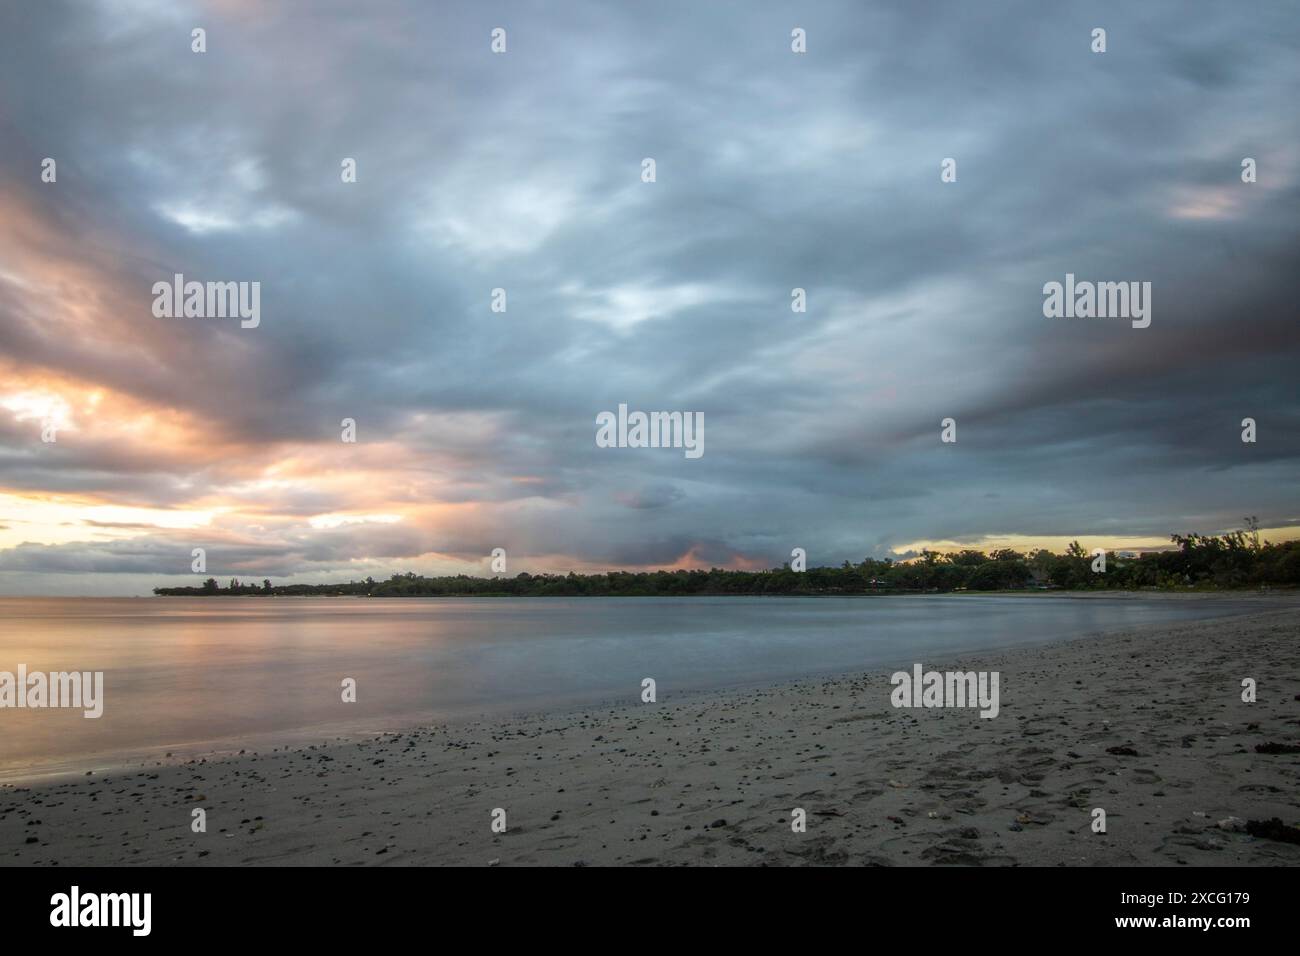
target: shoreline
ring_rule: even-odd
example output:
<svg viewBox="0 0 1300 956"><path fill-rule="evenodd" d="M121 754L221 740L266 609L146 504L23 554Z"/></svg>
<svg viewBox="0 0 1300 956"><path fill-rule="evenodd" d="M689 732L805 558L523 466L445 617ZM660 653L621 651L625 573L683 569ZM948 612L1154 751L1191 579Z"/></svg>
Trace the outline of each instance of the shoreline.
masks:
<svg viewBox="0 0 1300 956"><path fill-rule="evenodd" d="M1255 595L1263 599L1288 595L1300 595L1300 589L1293 586L1272 586L1268 587L1167 589L1155 588L1076 589L1063 587L984 590L957 589L935 590L882 589L865 591L823 592L800 591L763 593L695 592L676 594L513 594L502 592L471 594L386 595L356 594L233 594L219 593L124 595L116 596L133 599L186 598L212 598L307 599L348 598L381 600L508 599L519 600L542 599L641 599L744 598L748 599L813 598L932 597L1121 597L1148 598L1167 597L1185 599L1202 597L1245 598ZM32 595L27 598L53 597L49 595ZM25 597L21 595L5 595L9 597Z"/></svg>
<svg viewBox="0 0 1300 956"><path fill-rule="evenodd" d="M1300 846L1238 833L1247 820L1277 818L1300 824L1300 756L1256 754L1255 743L1296 743L1300 692L1300 607L1273 608L1243 615L1131 629L922 663L927 668L1001 671L1001 714L990 720L969 709L894 710L887 671L798 679L737 690L688 692L650 704L626 704L442 723L353 740L184 762L23 786L0 785L0 861L10 865L170 865L809 864L1129 865L1298 864ZM1260 684L1256 703L1240 702L1241 676ZM1091 810L1106 809L1108 832L1091 833ZM807 832L791 832L793 808L807 811ZM490 831L495 808L508 812L505 834ZM207 814L207 833L191 832L194 809ZM1136 756L1107 753L1107 747L1132 748Z"/></svg>
<svg viewBox="0 0 1300 956"><path fill-rule="evenodd" d="M373 716L360 721L339 721L129 747L69 754L44 764L0 766L0 787L37 785L81 778L88 771L98 775L150 771L205 759L210 761L274 750L305 748L310 745L333 746L386 734L407 732L434 725L450 727L508 720L554 717L578 711L618 708L625 699L609 695L578 702L568 698L543 699L475 711L449 712L421 710ZM783 678L757 677L705 688L695 687L675 691L674 700L781 687L798 682L872 673L886 667L910 665L910 656L875 661L867 668L831 668ZM1221 613L1204 621L1259 612L1244 606L1254 603L1269 609L1300 606L1300 592L1284 595L1274 592L1236 592ZM1101 628L1058 636L1042 637L1027 643L1007 641L975 645L965 649L962 655L978 657L1016 648L1035 648L1105 636L1116 628ZM1132 591L1057 592L1016 592L1021 596L1050 596L1054 600L1098 601L1118 597L1139 602L1155 596ZM1165 593L1165 599L1174 602L1208 604L1231 592ZM997 593L950 593L911 596L960 600L968 597L982 600ZM795 597L871 597L875 595L770 595L774 600ZM616 600L623 596L597 596L575 600ZM673 601L677 598L650 596L650 600ZM710 595L692 595L687 598L709 600ZM748 603L748 596L727 596ZM444 600L440 596L410 600ZM293 596L307 600L319 599L313 596Z"/></svg>

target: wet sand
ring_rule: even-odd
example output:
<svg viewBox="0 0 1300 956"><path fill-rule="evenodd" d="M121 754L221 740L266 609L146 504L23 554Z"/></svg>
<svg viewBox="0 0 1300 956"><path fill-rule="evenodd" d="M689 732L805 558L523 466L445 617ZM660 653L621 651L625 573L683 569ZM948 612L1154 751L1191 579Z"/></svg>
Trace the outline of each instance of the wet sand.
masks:
<svg viewBox="0 0 1300 956"><path fill-rule="evenodd" d="M12 865L932 865L1300 865L1300 845L1244 833L1246 821L1277 818L1300 825L1300 753L1256 753L1255 745L1300 743L1300 609L1293 606L1231 618L1132 630L966 658L922 661L926 669L1000 672L1000 716L984 720L976 708L895 709L888 672L793 682L756 689L675 697L662 691L658 703L434 726L370 739L158 766L30 786L0 786L0 862ZM1258 681L1257 702L1240 700L1245 676ZM1106 811L1106 833L1092 833L1093 808ZM792 832L793 809L806 810L806 832ZM206 811L207 833L192 831L195 808ZM506 833L492 832L493 810L505 810Z"/></svg>

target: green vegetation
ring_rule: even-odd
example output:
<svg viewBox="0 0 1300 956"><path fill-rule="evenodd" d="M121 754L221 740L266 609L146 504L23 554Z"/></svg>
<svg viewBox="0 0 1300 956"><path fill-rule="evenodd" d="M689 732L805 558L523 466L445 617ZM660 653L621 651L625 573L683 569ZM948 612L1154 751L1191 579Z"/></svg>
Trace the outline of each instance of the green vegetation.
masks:
<svg viewBox="0 0 1300 956"><path fill-rule="evenodd" d="M965 590L994 591L1055 588L1078 590L1127 589L1219 589L1300 585L1300 541L1278 544L1260 543L1254 519L1248 519L1246 530L1215 536L1192 534L1171 536L1176 549L1125 559L1108 552L1105 574L1092 571L1094 558L1075 541L1063 556L1043 550L1028 554L1003 549L989 554L971 549L948 554L925 551L920 558L905 562L865 559L860 564L812 568L798 574L786 567L759 572L720 570L629 572L581 575L519 574L513 577L483 578L462 575L431 578L399 573L384 581L367 580L345 584L272 586L268 579L257 585L232 580L226 589L210 578L200 587L155 588L154 594L170 596L343 596L399 597L422 596L663 596L686 595L805 595L938 592Z"/></svg>

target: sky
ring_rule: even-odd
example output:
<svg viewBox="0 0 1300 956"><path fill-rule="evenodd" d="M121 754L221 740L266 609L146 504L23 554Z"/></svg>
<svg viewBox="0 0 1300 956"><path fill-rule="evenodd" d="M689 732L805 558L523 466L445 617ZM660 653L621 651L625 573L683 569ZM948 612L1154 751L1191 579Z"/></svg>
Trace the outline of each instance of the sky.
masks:
<svg viewBox="0 0 1300 956"><path fill-rule="evenodd" d="M211 575L288 583L388 577L393 572L488 574L492 549L505 548L509 572L778 566L802 546L810 566L960 547L1162 547L1172 532L1220 533L1254 514L1270 540L1299 538L1300 21L1291 3L988 3L184 2L53 2L0 8L0 594L125 595L196 582L191 549L203 548ZM599 447L596 416L619 407L703 415L704 455L691 459L679 448ZM1081 280L1151 283L1151 322L1044 316L1044 284ZM155 315L154 283L186 280L260 283L260 320ZM1243 418L1256 420L1256 441L1242 442Z"/></svg>

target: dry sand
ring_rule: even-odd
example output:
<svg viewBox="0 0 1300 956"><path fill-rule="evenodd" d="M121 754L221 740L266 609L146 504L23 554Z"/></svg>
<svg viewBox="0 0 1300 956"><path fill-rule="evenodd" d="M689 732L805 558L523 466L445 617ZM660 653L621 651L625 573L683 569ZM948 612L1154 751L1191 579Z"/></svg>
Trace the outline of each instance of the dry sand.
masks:
<svg viewBox="0 0 1300 956"><path fill-rule="evenodd" d="M578 712L429 727L366 741L240 756L0 790L0 861L12 865L218 864L721 865L1133 865L1298 864L1300 845L1249 836L1227 819L1300 821L1300 754L1257 754L1256 744L1300 741L1300 609L1294 607L1231 618L1115 633L956 661L922 661L927 669L995 670L1001 673L1001 713L983 720L975 709L893 709L888 673L847 676ZM1240 701L1243 677L1259 682L1256 703ZM791 832L791 810L807 810L807 832ZM1106 810L1107 833L1091 832L1091 810ZM493 808L506 810L507 833L490 831ZM207 811L207 833L191 832L193 809ZM1134 756L1107 752L1112 747L1132 747Z"/></svg>

